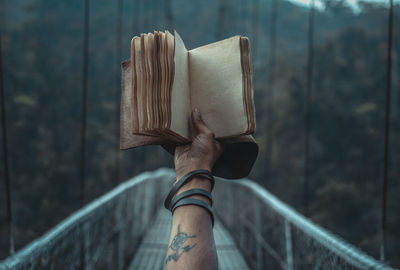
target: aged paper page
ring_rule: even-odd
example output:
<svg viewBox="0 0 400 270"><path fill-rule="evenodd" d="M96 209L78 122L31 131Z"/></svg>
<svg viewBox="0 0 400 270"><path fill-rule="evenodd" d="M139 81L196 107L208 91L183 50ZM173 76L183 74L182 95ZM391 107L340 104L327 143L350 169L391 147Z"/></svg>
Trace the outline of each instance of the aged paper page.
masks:
<svg viewBox="0 0 400 270"><path fill-rule="evenodd" d="M194 49L189 51L189 67L191 106L193 108L198 107L205 122L215 134L216 138L222 138L235 136L246 133L248 128L248 123L246 113L243 102L243 90L242 73L240 51L240 36L236 36L231 38Z"/></svg>
<svg viewBox="0 0 400 270"><path fill-rule="evenodd" d="M188 54L184 44L181 38L177 32L175 32L175 68L174 79L172 88L171 107L171 123L170 130L180 135L185 138L190 138L189 127L189 119L191 110L190 105L189 83L188 64Z"/></svg>

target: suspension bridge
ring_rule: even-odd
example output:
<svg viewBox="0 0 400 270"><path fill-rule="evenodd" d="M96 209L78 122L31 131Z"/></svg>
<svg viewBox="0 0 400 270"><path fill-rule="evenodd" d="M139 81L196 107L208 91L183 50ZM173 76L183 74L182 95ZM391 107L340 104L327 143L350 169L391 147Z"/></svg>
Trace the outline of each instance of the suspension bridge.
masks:
<svg viewBox="0 0 400 270"><path fill-rule="evenodd" d="M175 177L173 170L161 168L156 171L143 173L119 185L104 195L80 209L41 237L0 263L0 270L16 269L163 269L168 245L171 217L169 212L163 208L162 202ZM236 181L217 179L214 194L215 208L217 216L214 232L220 269L367 269L376 269L387 270L394 269L365 254L354 246L315 224L282 202L262 187L253 181L246 179ZM242 202L239 198L246 198L246 202Z"/></svg>
<svg viewBox="0 0 400 270"><path fill-rule="evenodd" d="M14 253L12 199L11 178L9 173L6 100L4 92L1 41L0 45L0 76L2 133L4 176L10 256L0 262L0 269L162 269L165 264L165 256L168 244L171 216L162 206L162 202L174 179L174 173L171 169L161 168L152 172L145 172L125 181L95 200L85 205L85 169L88 75L90 7L90 0L84 0L84 7L82 90L82 108L80 164L80 209L75 212L45 234ZM378 261L331 232L317 225L280 200L254 181L247 179L231 181L218 178L214 192L216 214L217 218L214 231L220 269L394 269L382 261ZM393 1L389 0L386 79L385 99L384 158L383 179L381 189L381 258L384 259L387 212L388 160L389 146L392 44L393 20ZM312 83L314 48L314 1L311 1L307 39L308 48L306 82L306 108L305 165L304 214L308 212L309 145L311 125L310 110L313 87ZM270 42L268 109L273 101L276 38L276 22L278 14L278 0L271 0ZM122 0L118 0L117 42L116 43L118 62L121 58ZM268 178L271 156L271 136L267 134L265 174ZM168 24L172 25L171 6L166 4ZM273 121L266 121L267 132L272 130ZM224 9L220 8L218 17L223 21ZM222 29L218 27L217 36L222 34ZM115 163L119 166L118 154ZM245 204L239 198L246 198Z"/></svg>

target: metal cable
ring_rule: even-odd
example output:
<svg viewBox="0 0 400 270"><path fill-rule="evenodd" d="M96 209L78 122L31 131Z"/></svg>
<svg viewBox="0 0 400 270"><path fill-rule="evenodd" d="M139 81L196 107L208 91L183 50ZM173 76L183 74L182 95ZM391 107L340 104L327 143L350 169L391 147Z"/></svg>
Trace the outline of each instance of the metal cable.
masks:
<svg viewBox="0 0 400 270"><path fill-rule="evenodd" d="M253 0L252 5L253 3L253 7L252 26L252 38L253 50L252 55L253 55L255 59L257 55L258 43L258 28L259 16L260 4L259 0Z"/></svg>
<svg viewBox="0 0 400 270"><path fill-rule="evenodd" d="M133 13L132 24L132 28L133 36L137 35L138 23L138 12L137 12L139 4L138 5L139 0L133 0L133 8L132 15Z"/></svg>
<svg viewBox="0 0 400 270"><path fill-rule="evenodd" d="M89 16L90 0L85 0L84 5L84 35L83 58L82 81L82 99L81 136L80 174L80 206L82 207L84 204L85 176L85 165L86 143L86 133L87 111L87 98L88 76L88 57L89 35Z"/></svg>
<svg viewBox="0 0 400 270"><path fill-rule="evenodd" d="M157 21L157 25L156 29L162 29L163 25L162 23L163 13L162 4L163 0L157 0L156 3L157 9L156 18L158 19Z"/></svg>
<svg viewBox="0 0 400 270"><path fill-rule="evenodd" d="M240 20L237 21L237 31L244 35L246 35L247 29L247 20L246 16L247 10L247 1L245 0L237 0L240 2L237 4L239 8L239 15Z"/></svg>
<svg viewBox="0 0 400 270"><path fill-rule="evenodd" d="M3 77L3 70L2 47L2 33L0 28L0 84L1 106L2 133L3 154L4 178L6 197L7 219L8 228L9 244L9 253L10 255L14 253L14 245L13 228L13 224L12 205L11 182L9 174L8 152L7 131L6 115L5 100L4 86Z"/></svg>
<svg viewBox="0 0 400 270"><path fill-rule="evenodd" d="M264 176L265 174L265 179L270 180L271 168L271 160L273 151L272 147L272 143L273 115L272 117L273 112L272 107L274 95L275 74L276 48L276 34L278 11L278 0L271 0L271 12L270 16L271 20L270 27L270 44L269 61L268 68L269 66L268 82L268 86L266 96L267 102L266 135L265 161L265 169Z"/></svg>
<svg viewBox="0 0 400 270"><path fill-rule="evenodd" d="M314 48L314 19L315 5L314 0L312 0L309 13L309 18L308 41L308 52L306 86L306 95L305 118L305 126L304 157L304 174L303 207L303 211L304 215L308 216L309 206L309 145L311 126L311 103L313 83L313 74L314 66L313 68Z"/></svg>
<svg viewBox="0 0 400 270"><path fill-rule="evenodd" d="M166 6L166 11L167 23L168 29L172 31L173 29L173 21L172 8L171 4L172 6L172 0L168 0L165 2Z"/></svg>
<svg viewBox="0 0 400 270"><path fill-rule="evenodd" d="M138 18L139 14L138 10L139 4L139 0L133 0L132 21L132 33L134 33L130 36L134 36L138 35L138 25L139 21ZM136 151L130 151L130 164L135 164L136 156ZM135 174L135 166L132 166L132 170L131 173L134 174Z"/></svg>
<svg viewBox="0 0 400 270"><path fill-rule="evenodd" d="M119 130L120 116L120 101L119 96L121 85L120 67L122 59L122 18L123 4L123 0L118 0L117 7L117 19L116 50L117 57L116 66L116 84L115 99L116 117L115 121L117 148L116 146L115 169L114 184L118 184L120 180L120 157L119 140L120 134Z"/></svg>
<svg viewBox="0 0 400 270"><path fill-rule="evenodd" d="M393 0L389 0L388 23L388 39L387 58L386 91L385 114L384 144L384 163L382 184L381 191L381 222L380 226L381 232L380 254L380 258L383 262L385 260L386 238L387 214L387 199L388 177L389 153L389 146L390 124L390 115L391 93L391 84L392 62L392 51L393 29Z"/></svg>
<svg viewBox="0 0 400 270"><path fill-rule="evenodd" d="M216 38L217 40L221 40L223 36L223 27L225 16L226 9L226 5L225 0L219 0L218 18L217 23L217 27Z"/></svg>
<svg viewBox="0 0 400 270"><path fill-rule="evenodd" d="M88 63L89 29L89 16L90 0L85 0L84 5L84 23L83 58L82 81L82 100L81 133L80 174L80 208L82 208L84 204L85 198L85 166L86 144L86 133L87 111L87 98L88 76ZM81 269L86 269L86 263L85 242L83 238L80 241L80 257Z"/></svg>

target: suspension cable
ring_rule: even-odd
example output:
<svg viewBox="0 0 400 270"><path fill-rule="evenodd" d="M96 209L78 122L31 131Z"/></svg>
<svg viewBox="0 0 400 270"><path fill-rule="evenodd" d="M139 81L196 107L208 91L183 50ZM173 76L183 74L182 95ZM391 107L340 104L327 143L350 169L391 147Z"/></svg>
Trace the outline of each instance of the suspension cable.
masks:
<svg viewBox="0 0 400 270"><path fill-rule="evenodd" d="M133 36L137 35L138 23L138 12L137 12L139 4L138 5L139 0L133 0L133 8L132 15L133 13L132 20L132 32L133 32L132 36Z"/></svg>
<svg viewBox="0 0 400 270"><path fill-rule="evenodd" d="M268 87L266 95L267 101L266 136L265 161L265 170L264 174L266 179L270 181L271 171L271 160L273 151L272 146L272 138L273 130L272 132L273 124L273 113L272 106L274 97L275 75L276 48L276 31L277 27L278 7L278 0L271 0L271 12L270 16L271 20L270 25L270 42L269 61L268 68L269 66L268 83Z"/></svg>
<svg viewBox="0 0 400 270"><path fill-rule="evenodd" d="M172 0L166 0L166 11L167 23L168 29L172 31L173 29L173 21L172 8L171 4Z"/></svg>
<svg viewBox="0 0 400 270"><path fill-rule="evenodd" d="M139 0L133 0L133 8L132 12L133 16L132 21L132 33L131 37L138 35L138 25L139 21L138 18L139 14L138 10L139 4ZM135 162L134 162L136 158L135 151L130 151L130 164L135 164ZM136 170L134 169L137 167L133 166L131 173L134 174L135 174Z"/></svg>
<svg viewBox="0 0 400 270"><path fill-rule="evenodd" d="M119 90L121 86L120 66L122 58L122 18L123 4L123 0L118 0L117 7L117 19L116 50L117 59L116 64L116 83L115 99L116 120L115 118L116 137L117 145L116 150L115 165L115 169L114 184L118 184L120 180L120 155L119 142L120 132L119 128L120 118L120 102L119 95L120 91Z"/></svg>
<svg viewBox="0 0 400 270"><path fill-rule="evenodd" d="M252 32L252 36L253 50L252 54L256 59L258 46L258 28L259 16L260 4L259 0L254 0L252 1L253 5Z"/></svg>
<svg viewBox="0 0 400 270"><path fill-rule="evenodd" d="M82 207L84 205L85 195L84 197L85 185L85 165L86 143L86 133L87 111L87 98L88 76L88 57L89 35L89 16L90 0L85 0L84 5L84 35L83 58L82 81L82 113L81 122L82 120L81 127L81 140L80 173L80 206Z"/></svg>
<svg viewBox="0 0 400 270"><path fill-rule="evenodd" d="M9 246L9 253L10 255L14 253L13 220L12 209L12 205L11 182L9 174L8 152L7 131L6 115L5 100L5 94L3 78L3 70L2 47L2 32L0 28L0 84L1 106L2 133L3 154L4 178L6 197L7 219L8 228Z"/></svg>
<svg viewBox="0 0 400 270"><path fill-rule="evenodd" d="M308 41L308 53L306 81L306 95L305 118L305 126L304 157L304 176L303 199L303 211L304 215L308 216L309 206L309 145L311 126L311 104L313 85L313 74L314 66L313 68L314 48L314 20L315 4L314 0L312 0L309 12L309 18Z"/></svg>
<svg viewBox="0 0 400 270"><path fill-rule="evenodd" d="M240 2L238 3L239 7L239 15L240 20L238 20L239 26L240 24L239 28L237 25L237 31L244 35L245 35L246 31L247 31L246 22L246 0L239 0Z"/></svg>
<svg viewBox="0 0 400 270"><path fill-rule="evenodd" d="M388 177L389 153L389 146L390 124L390 116L391 94L391 82L392 64L392 60L393 20L393 0L389 0L388 23L388 38L387 57L386 92L385 115L384 143L384 163L382 184L381 191L381 229L380 258L383 262L385 260L386 244L386 237L387 215L387 199Z"/></svg>
<svg viewBox="0 0 400 270"><path fill-rule="evenodd" d="M223 28L225 16L226 9L226 5L225 0L219 0L218 18L217 25L216 39L219 40L221 40L223 35Z"/></svg>

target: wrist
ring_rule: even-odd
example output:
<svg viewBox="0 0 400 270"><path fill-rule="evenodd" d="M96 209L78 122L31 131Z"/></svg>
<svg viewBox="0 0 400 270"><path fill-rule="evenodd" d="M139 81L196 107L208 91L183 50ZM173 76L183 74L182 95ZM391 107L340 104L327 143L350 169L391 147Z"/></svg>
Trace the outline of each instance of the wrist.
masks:
<svg viewBox="0 0 400 270"><path fill-rule="evenodd" d="M185 175L190 172L197 170L204 169L202 170L207 170L211 172L212 172L212 167L207 165L197 165L193 166L190 166L181 168L177 168L176 171L176 181L177 181L183 177Z"/></svg>
<svg viewBox="0 0 400 270"><path fill-rule="evenodd" d="M205 190L209 192L211 192L211 183L209 179L201 176L202 175L200 175L193 177L193 178L178 190L177 195L188 190L197 188Z"/></svg>

